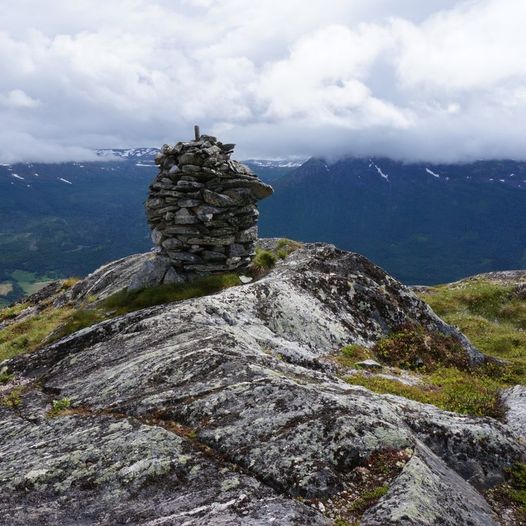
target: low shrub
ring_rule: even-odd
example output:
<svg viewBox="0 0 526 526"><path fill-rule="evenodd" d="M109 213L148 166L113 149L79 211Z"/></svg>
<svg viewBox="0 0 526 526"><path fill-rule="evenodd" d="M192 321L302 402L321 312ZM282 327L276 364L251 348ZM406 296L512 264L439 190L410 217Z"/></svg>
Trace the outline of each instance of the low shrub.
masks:
<svg viewBox="0 0 526 526"><path fill-rule="evenodd" d="M64 399L57 400L53 400L52 403L52 407L50 411L48 412L48 416L53 417L60 415L62 412L70 408L71 406L71 399L67 398L62 398Z"/></svg>
<svg viewBox="0 0 526 526"><path fill-rule="evenodd" d="M463 369L469 368L469 359L465 350L455 337L427 331L421 327L412 325L405 325L391 335L377 342L372 351L378 360L388 365L408 369L424 368L429 371L441 366L453 366Z"/></svg>

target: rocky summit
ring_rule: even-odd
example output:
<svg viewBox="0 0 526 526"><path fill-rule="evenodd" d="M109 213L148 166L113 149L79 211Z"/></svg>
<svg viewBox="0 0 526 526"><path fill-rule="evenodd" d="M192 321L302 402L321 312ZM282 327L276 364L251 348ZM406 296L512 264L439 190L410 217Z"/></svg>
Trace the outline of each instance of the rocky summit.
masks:
<svg viewBox="0 0 526 526"><path fill-rule="evenodd" d="M214 137L206 135L197 135L194 141L178 143L174 146L164 145L155 159L161 170L151 186L146 205L148 220L152 230L152 240L170 260L174 271L167 275L165 282L172 282L194 276L246 267L251 261L257 236L258 211L255 205L257 201L272 194L272 187L261 182L249 168L230 158L235 145L222 143Z"/></svg>
<svg viewBox="0 0 526 526"><path fill-rule="evenodd" d="M352 345L368 350L401 326L410 326L452 342L466 368L489 362L456 328L445 323L415 294L362 256L322 244L309 244L280 259L271 271L247 284L237 284L218 293L145 308L104 320L4 362L0 432L0 524L13 525L235 525L490 526L512 524L487 495L506 480L507 469L525 459L524 394L520 387L507 393L508 410L501 419L462 415L402 397L378 393L346 382L335 357L342 347ZM4 330L42 315L46 309L94 309L138 279L151 254L139 254L107 265L69 289L57 284L28 299L22 311L4 321ZM261 242L270 251L275 239Z"/></svg>

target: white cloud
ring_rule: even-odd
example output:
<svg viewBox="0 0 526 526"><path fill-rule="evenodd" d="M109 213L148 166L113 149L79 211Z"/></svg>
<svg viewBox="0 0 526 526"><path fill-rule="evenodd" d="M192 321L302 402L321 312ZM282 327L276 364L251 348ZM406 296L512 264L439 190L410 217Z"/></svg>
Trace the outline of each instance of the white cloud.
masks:
<svg viewBox="0 0 526 526"><path fill-rule="evenodd" d="M13 109L20 108L32 108L36 107L41 103L37 100L33 99L22 90L18 89L15 89L5 94L0 94L0 106Z"/></svg>
<svg viewBox="0 0 526 526"><path fill-rule="evenodd" d="M239 143L239 156L328 154L385 155L407 159L466 160L491 156L526 158L526 137L521 129L526 115L526 31L526 4L512 0L352 0L326 0L322 3L299 0L174 0L115 0L111 2L51 0L4 0L0 31L0 117L4 127L0 137L0 160L89 158L88 148L157 145L190 137L192 124L197 121L204 131L221 134L221 138Z"/></svg>

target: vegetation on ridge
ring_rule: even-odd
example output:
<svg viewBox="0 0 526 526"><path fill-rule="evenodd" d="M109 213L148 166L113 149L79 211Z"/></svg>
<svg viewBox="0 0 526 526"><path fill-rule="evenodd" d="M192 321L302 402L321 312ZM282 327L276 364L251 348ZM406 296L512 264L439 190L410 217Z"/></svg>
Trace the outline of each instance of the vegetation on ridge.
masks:
<svg viewBox="0 0 526 526"><path fill-rule="evenodd" d="M478 416L502 417L503 411L499 392L504 388L519 384L526 385L526 306L524 286L516 286L494 283L479 279L454 285L434 287L420 295L447 322L457 326L483 353L500 360L470 368L461 349L442 335L425 334L422 329L404 328L377 343L369 354L383 364L404 369L417 370L419 383L408 385L395 379L364 372L347 376L346 380L351 384L360 385L379 393L393 394L421 402L433 404L441 409ZM349 348L344 348L336 360L345 367L353 366L353 359L349 359Z"/></svg>
<svg viewBox="0 0 526 526"><path fill-rule="evenodd" d="M4 328L0 328L0 361L28 352L32 352L44 344L53 342L82 329L111 318L149 307L213 294L230 287L242 284L237 273L226 273L206 276L187 283L163 285L128 291L123 290L93 305L88 301L86 306L77 309L70 306L55 307L49 302L45 305L39 305L39 311L17 321L16 317L31 305L27 303L20 303L0 310L0 323L10 321ZM271 250L258 249L252 268L247 271L257 277L269 271L278 259L284 259L302 244L286 239L280 239ZM70 288L78 279L74 278L61 281L61 291Z"/></svg>

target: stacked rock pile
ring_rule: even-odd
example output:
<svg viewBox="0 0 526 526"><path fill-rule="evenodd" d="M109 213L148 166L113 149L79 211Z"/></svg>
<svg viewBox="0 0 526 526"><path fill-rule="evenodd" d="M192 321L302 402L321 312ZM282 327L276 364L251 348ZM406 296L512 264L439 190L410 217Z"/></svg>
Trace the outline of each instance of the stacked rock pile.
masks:
<svg viewBox="0 0 526 526"><path fill-rule="evenodd" d="M221 143L215 137L203 135L190 142L179 142L174 146L164 145L155 160L161 171L151 185L146 205L148 220L152 230L152 240L160 249L161 253L169 258L176 271L186 274L207 274L232 270L248 266L254 253L257 236L258 211L255 202L272 194L273 188L261 182L249 168L230 158L235 145Z"/></svg>

